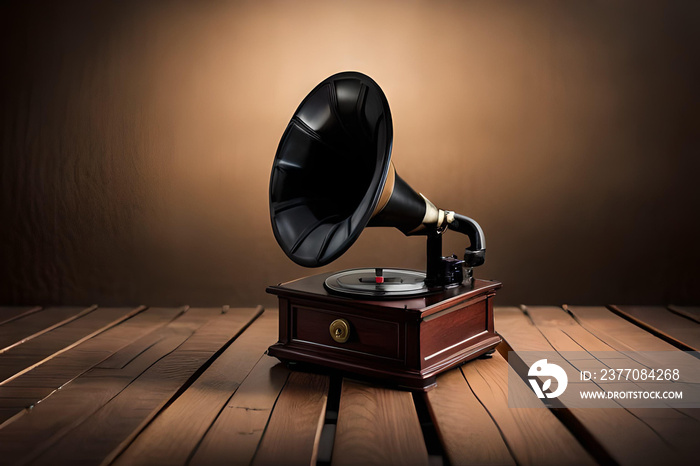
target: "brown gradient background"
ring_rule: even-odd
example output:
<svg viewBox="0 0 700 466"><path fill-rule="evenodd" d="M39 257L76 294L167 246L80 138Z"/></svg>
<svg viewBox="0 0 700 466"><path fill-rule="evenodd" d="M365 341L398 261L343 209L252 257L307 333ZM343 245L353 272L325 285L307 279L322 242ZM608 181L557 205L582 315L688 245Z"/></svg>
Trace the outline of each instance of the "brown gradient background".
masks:
<svg viewBox="0 0 700 466"><path fill-rule="evenodd" d="M476 275L505 282L496 304L597 303L700 303L698 157L700 153L700 3L645 1L428 2L134 1L4 2L0 12L2 135L0 238L0 303L107 303L276 305L264 286L317 272L294 265L278 247L271 232L268 210L268 176L279 139L297 104L319 81L340 70L359 70L375 78L389 98L394 120L394 161L401 176L438 205L478 219L487 234L487 262ZM348 252L326 270L363 266L424 267L424 242L390 229L368 229ZM467 239L453 233L445 240L445 253L460 253Z"/></svg>

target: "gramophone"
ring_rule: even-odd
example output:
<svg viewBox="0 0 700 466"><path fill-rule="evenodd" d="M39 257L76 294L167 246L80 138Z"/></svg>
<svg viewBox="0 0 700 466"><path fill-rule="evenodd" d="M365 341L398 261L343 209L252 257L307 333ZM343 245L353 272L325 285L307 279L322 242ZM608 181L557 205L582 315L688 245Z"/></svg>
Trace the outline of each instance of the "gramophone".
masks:
<svg viewBox="0 0 700 466"><path fill-rule="evenodd" d="M478 223L470 218L435 207L426 197L413 190L397 173L391 160L393 129L389 104L380 87L370 77L357 72L343 72L329 77L316 86L300 104L284 132L276 153L270 179L270 216L275 238L288 257L300 266L313 267L325 266L342 255L368 226L393 226L408 236L421 235L427 238L426 272L376 266L311 276L266 288L279 299L279 341L268 349L270 354L283 361L319 365L413 389L430 389L440 372L493 351L501 339L494 331L492 300L501 283L473 278L473 268L485 262L485 237ZM455 255L442 257L442 236L448 229L468 236L469 242L462 260Z"/></svg>

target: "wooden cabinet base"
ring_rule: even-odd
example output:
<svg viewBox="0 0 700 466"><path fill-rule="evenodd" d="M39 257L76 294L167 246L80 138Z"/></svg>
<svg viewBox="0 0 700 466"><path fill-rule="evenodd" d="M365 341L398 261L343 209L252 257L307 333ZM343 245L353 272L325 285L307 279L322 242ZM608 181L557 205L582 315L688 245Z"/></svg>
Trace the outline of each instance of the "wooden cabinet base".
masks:
<svg viewBox="0 0 700 466"><path fill-rule="evenodd" d="M279 342L269 348L269 354L281 360L308 363L348 372L412 389L427 390L436 385L436 376L441 372L492 351L501 340L494 330L492 300L501 284L494 281L475 279L473 287L460 286L430 295L399 300L360 300L336 296L328 293L322 285L330 273L300 279L268 288L268 292L279 297Z"/></svg>

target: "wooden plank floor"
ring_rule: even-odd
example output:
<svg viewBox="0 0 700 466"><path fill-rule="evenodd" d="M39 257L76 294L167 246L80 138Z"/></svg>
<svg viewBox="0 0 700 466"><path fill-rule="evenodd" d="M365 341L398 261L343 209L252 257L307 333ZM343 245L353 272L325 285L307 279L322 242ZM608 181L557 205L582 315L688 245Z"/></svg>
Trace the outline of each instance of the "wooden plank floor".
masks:
<svg viewBox="0 0 700 466"><path fill-rule="evenodd" d="M686 351L700 348L700 314L697 307L649 307L629 306L496 308L496 329L505 340L493 358L476 360L440 375L437 388L421 394L366 383L335 373L315 373L289 369L264 353L277 337L277 312L260 308L169 308L35 307L0 307L0 464L118 464L194 464L322 464L423 464L629 464L694 463L700 430L700 410L659 408L509 408L508 402L508 351L578 351L582 355L598 351ZM571 365L585 364L571 359Z"/></svg>

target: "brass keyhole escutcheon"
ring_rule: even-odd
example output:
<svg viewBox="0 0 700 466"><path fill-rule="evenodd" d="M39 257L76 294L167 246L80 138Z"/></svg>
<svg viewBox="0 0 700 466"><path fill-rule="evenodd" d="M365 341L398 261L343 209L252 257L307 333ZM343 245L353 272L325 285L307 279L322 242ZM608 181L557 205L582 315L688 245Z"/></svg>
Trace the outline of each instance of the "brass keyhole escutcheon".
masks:
<svg viewBox="0 0 700 466"><path fill-rule="evenodd" d="M350 331L350 326L348 322L344 319L335 319L330 325L329 329L331 336L333 340L339 343L345 343L349 339Z"/></svg>

